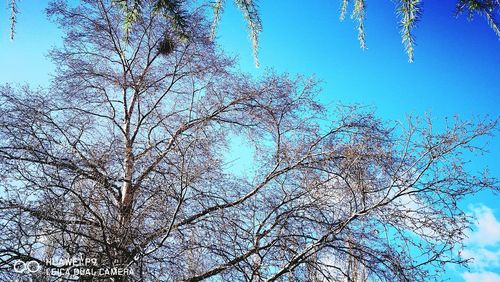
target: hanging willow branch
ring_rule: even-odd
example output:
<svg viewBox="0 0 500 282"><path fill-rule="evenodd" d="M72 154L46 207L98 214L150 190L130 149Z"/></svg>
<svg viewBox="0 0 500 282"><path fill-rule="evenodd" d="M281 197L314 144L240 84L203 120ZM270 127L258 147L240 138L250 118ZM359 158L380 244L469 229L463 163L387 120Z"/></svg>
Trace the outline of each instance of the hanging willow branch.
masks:
<svg viewBox="0 0 500 282"><path fill-rule="evenodd" d="M141 9L140 1L136 1L132 0L129 4L129 0L118 0L114 2L120 6L121 6L122 10L124 11L125 15L124 23L123 23L125 34L125 40L128 41L128 35L129 35L132 24L136 21L139 16Z"/></svg>
<svg viewBox="0 0 500 282"><path fill-rule="evenodd" d="M213 20L211 28L211 39L214 40L216 35L217 28L220 21L221 16L223 12L224 8L225 1L223 0L216 0L213 6Z"/></svg>
<svg viewBox="0 0 500 282"><path fill-rule="evenodd" d="M11 0L9 4L9 8L11 13L10 16L10 39L13 40L14 38L15 30L15 26L17 22L16 17L18 12L16 0Z"/></svg>
<svg viewBox="0 0 500 282"><path fill-rule="evenodd" d="M341 10L340 15L340 19L342 22L345 18L346 12L347 14L347 9L349 4L349 0L342 0Z"/></svg>
<svg viewBox="0 0 500 282"><path fill-rule="evenodd" d="M187 14L184 8L184 0L156 0L154 3L154 10L160 13L168 19L180 37L186 39L189 37L188 32L189 22ZM248 28L253 49L253 55L256 67L259 66L258 58L259 40L259 35L262 30L262 25L256 1L250 0L233 0L242 13L247 23ZM125 21L124 26L127 35L131 25L137 18L141 11L142 0L115 0L115 3L121 6L125 13ZM225 0L216 0L213 4L213 12L214 16L211 31L211 37L215 39L216 30L224 8Z"/></svg>
<svg viewBox="0 0 500 282"><path fill-rule="evenodd" d="M400 16L401 34L402 38L402 42L404 46L407 53L409 62L412 63L414 59L414 53L415 37L413 31L415 27L421 16L421 10L422 12L421 4L421 0L400 0L398 11L398 15Z"/></svg>
<svg viewBox="0 0 500 282"><path fill-rule="evenodd" d="M180 37L186 39L189 37L188 32L189 22L187 14L183 6L185 0L156 0L154 6L154 10L160 13L168 19ZM262 30L262 26L256 2L252 0L233 0L241 11L247 23L252 44L255 63L258 68L259 63L258 60L259 39L259 35ZM115 2L120 5L126 14L124 24L127 35L131 25L137 18L141 11L142 0L116 0ZM211 29L211 37L215 39L215 33L225 5L225 0L215 0L213 7L213 11L214 17Z"/></svg>
<svg viewBox="0 0 500 282"><path fill-rule="evenodd" d="M366 49L364 26L365 8L365 4L364 0L355 0L354 4L354 8L353 12L352 17L358 21L358 27L357 25L358 33L358 39L360 43L360 45L362 49Z"/></svg>
<svg viewBox="0 0 500 282"><path fill-rule="evenodd" d="M154 6L154 10L160 13L170 21L173 26L174 30L180 38L184 40L190 36L188 31L189 27L189 20L187 14L183 7L184 0L157 0Z"/></svg>
<svg viewBox="0 0 500 282"><path fill-rule="evenodd" d="M188 33L189 21L185 10L183 10L183 6L184 0L156 0L153 7L155 12L160 14L169 20L174 30L181 39L188 39ZM125 16L124 23L124 30L127 38L132 25L138 18L141 12L143 3L143 0L115 0L114 3L120 6L124 12Z"/></svg>
<svg viewBox="0 0 500 282"><path fill-rule="evenodd" d="M247 25L249 30L252 43L254 58L255 63L257 67L259 66L258 55L258 49L259 45L258 38L259 34L262 30L262 26L257 7L255 1L251 0L235 0L236 5L240 8L247 22Z"/></svg>
<svg viewBox="0 0 500 282"><path fill-rule="evenodd" d="M397 0L397 13L400 19L402 41L410 62L413 62L415 41L414 30L421 16L422 10L422 0ZM457 16L462 13L467 13L470 20L476 14L483 15L490 26L500 40L500 25L497 20L500 8L500 0L457 0L456 11ZM189 22L186 9L186 0L147 0L153 3L155 10L169 20L180 38L188 39ZM232 0L241 11L246 21L252 44L255 63L258 67L259 34L262 30L262 25L258 9L257 0ZM358 39L362 49L366 49L364 24L366 0L341 0L340 19L344 20L351 1L353 4L352 18L357 21ZM125 14L124 27L126 39L132 25L140 15L142 6L146 0L111 0L116 4L121 6ZM207 0L212 3L213 13L213 20L211 30L211 36L213 40L227 0ZM10 18L10 39L14 38L17 12L17 0L9 0Z"/></svg>
<svg viewBox="0 0 500 282"><path fill-rule="evenodd" d="M458 0L456 7L456 14L457 16L464 12L468 13L468 17L471 21L475 14L483 15L486 19L488 23L499 39L500 39L500 30L498 21L496 17L500 12L500 0Z"/></svg>

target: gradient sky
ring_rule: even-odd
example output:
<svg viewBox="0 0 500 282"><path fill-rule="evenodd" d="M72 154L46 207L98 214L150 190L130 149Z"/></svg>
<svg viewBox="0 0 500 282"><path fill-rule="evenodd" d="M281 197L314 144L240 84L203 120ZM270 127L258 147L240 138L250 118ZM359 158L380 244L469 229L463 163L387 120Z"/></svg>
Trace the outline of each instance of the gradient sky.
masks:
<svg viewBox="0 0 500 282"><path fill-rule="evenodd" d="M416 31L417 42L414 64L409 64L402 45L393 1L367 0L366 31L367 50L360 50L355 23L349 18L340 23L339 18L340 1L260 0L260 6L264 29L260 39L260 68L256 69L253 63L251 46L242 16L233 5L227 5L217 33L219 46L228 52L239 57L241 70L258 75L270 67L279 72L294 74L313 75L322 81L321 102L359 103L375 107L377 115L386 120L405 120L408 114L419 115L430 113L437 124L443 121L443 117L456 115L466 118L488 115L495 117L500 116L500 90L497 85L500 81L500 45L498 39L481 15L469 22L465 16L454 18L454 1L447 0L433 1L424 1L424 13ZM9 16L6 4L0 8L0 84L8 82L47 86L53 66L45 57L51 46L60 44L60 33L55 26L47 21L43 12L46 1L19 1L19 12L15 41L9 41ZM500 281L500 224L497 219L500 215L499 196L486 192L463 201L462 206L479 217L471 237L468 252L483 256L471 268L471 274L465 274L463 269L450 269L448 275L455 281L464 277L472 281L484 281L489 277L495 281ZM487 166L493 175L500 178L500 135L490 141L488 155L475 158L471 169L478 169Z"/></svg>

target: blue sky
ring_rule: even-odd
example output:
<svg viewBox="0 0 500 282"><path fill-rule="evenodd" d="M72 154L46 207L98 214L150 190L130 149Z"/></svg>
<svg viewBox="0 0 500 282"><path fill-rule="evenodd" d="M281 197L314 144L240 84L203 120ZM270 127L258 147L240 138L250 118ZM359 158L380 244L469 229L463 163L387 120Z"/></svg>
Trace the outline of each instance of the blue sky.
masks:
<svg viewBox="0 0 500 282"><path fill-rule="evenodd" d="M235 7L229 5L226 9L218 30L218 42L224 50L239 57L241 70L259 75L269 68L293 74L315 75L322 83L321 100L326 103L341 101L345 103L359 103L373 106L382 119L404 121L408 114L423 115L430 112L438 124L443 117L457 114L464 119L487 114L493 117L500 116L500 91L498 87L500 80L500 49L499 40L483 18L478 16L471 22L464 16L454 18L454 0L424 1L424 13L416 32L417 42L414 64L409 64L402 45L393 1L367 1L366 28L367 50L360 50L355 24L349 17L343 22L339 21L340 1L304 1L259 1L264 28L260 40L260 68L256 69L253 63L251 46L242 16ZM12 42L8 39L9 29L8 11L5 2L0 9L0 82L29 83L33 85L46 85L54 66L44 57L52 45L60 44L60 33L55 26L47 21L43 12L46 1L20 1L16 38ZM464 270L450 268L449 275L455 279L466 278L472 281L485 281L488 277L494 281L500 281L500 222L500 209L496 203L500 197L485 192L464 201L462 205L479 219L471 235L468 252L482 256L473 266L470 274L462 274ZM493 175L500 178L500 136L491 140L488 155L476 158L471 168L476 169L487 166Z"/></svg>

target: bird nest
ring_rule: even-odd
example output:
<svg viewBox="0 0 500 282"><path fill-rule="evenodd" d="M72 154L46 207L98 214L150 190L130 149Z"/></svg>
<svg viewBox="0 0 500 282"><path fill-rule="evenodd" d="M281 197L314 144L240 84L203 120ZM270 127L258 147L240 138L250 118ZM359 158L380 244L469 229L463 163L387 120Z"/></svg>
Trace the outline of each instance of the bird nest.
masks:
<svg viewBox="0 0 500 282"><path fill-rule="evenodd" d="M174 51L175 44L174 43L170 38L170 37L165 36L159 44L158 47L158 52L163 55L168 55Z"/></svg>

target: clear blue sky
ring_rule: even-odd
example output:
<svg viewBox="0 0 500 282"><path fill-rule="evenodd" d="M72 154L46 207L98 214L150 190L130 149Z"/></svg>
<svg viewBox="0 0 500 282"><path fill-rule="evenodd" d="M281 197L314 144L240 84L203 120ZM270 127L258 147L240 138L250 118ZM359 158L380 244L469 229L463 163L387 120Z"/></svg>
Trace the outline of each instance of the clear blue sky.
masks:
<svg viewBox="0 0 500 282"><path fill-rule="evenodd" d="M500 42L483 18L478 16L470 23L464 15L458 18L454 17L454 0L424 1L424 15L416 30L417 42L414 64L409 64L402 45L393 1L367 1L366 30L367 50L360 50L355 23L348 18L343 22L339 22L340 1L284 1L260 0L260 5L264 29L261 35L260 70L254 67L250 43L243 18L236 8L230 5L226 9L219 27L218 44L231 54L239 56L242 70L259 75L267 68L294 74L314 75L323 82L320 99L326 103L341 101L345 103L358 103L374 106L379 116L385 119L404 121L407 114L423 115L430 112L438 123L446 116L458 115L465 118L488 114L494 117L500 116L500 71ZM46 85L54 66L44 57L50 46L60 44L60 33L55 26L46 20L43 11L46 1L21 1L16 37L13 42L9 42L9 14L5 3L0 9L0 83L10 82ZM500 177L500 135L490 142L490 154L476 159L472 169L488 166L494 176ZM463 206L482 204L492 209L495 217L500 218L500 209L497 204L500 198L488 192L465 200ZM499 274L500 258L500 248L497 244L489 249L497 253L496 262L483 271Z"/></svg>

